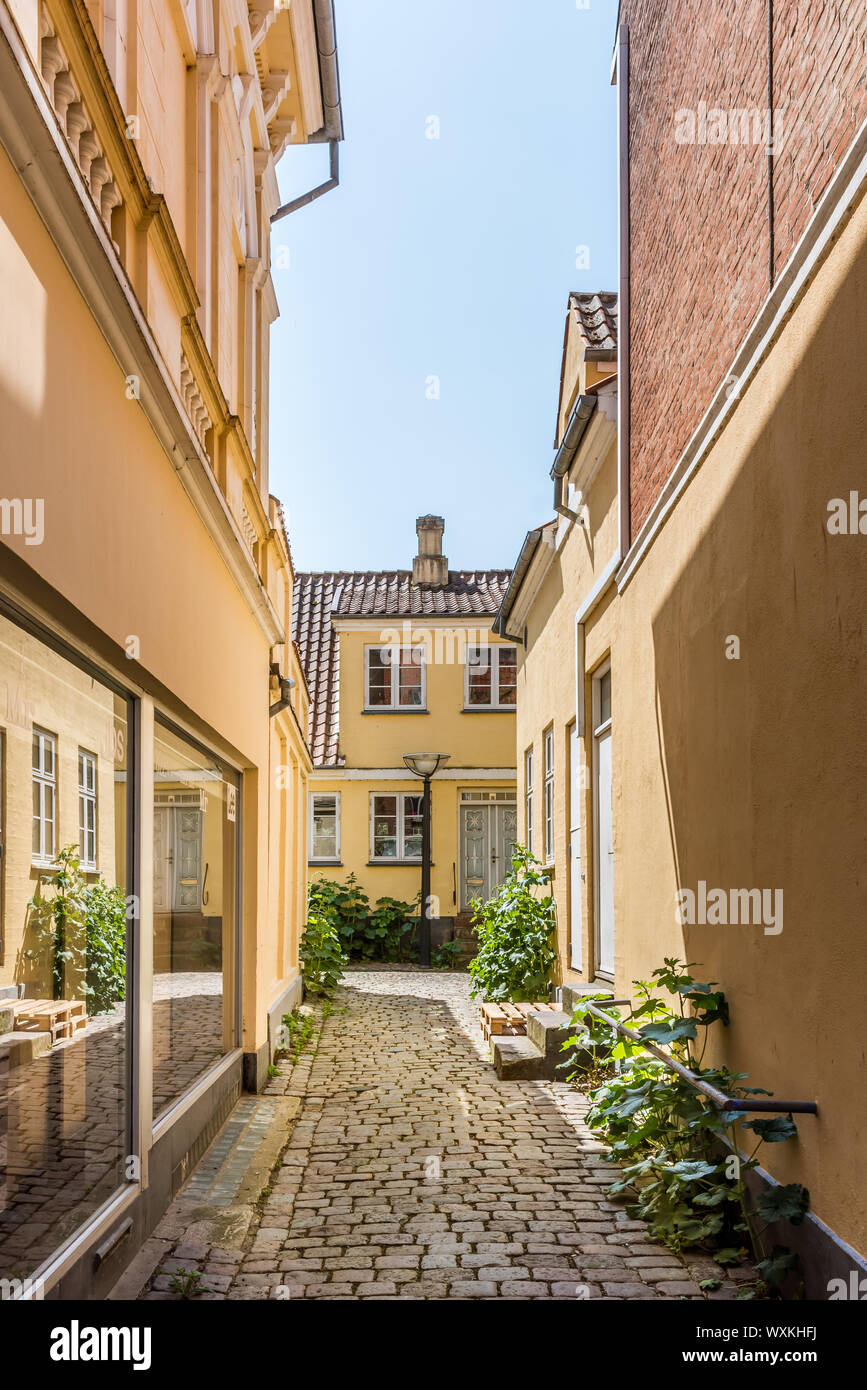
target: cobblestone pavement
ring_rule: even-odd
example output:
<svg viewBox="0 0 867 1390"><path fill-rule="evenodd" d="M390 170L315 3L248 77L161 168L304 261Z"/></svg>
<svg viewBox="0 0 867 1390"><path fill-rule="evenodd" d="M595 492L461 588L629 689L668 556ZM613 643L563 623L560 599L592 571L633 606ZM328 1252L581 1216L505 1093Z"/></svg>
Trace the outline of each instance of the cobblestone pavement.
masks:
<svg viewBox="0 0 867 1390"><path fill-rule="evenodd" d="M262 1098L245 1100L252 1116L257 1105L304 1104L256 1204L231 1206L230 1180L212 1156L207 1178L191 1196L208 1154L112 1297L177 1297L177 1269L201 1272L200 1297L243 1299L717 1299L734 1297L737 1273L706 1296L698 1281L722 1275L707 1257L675 1254L647 1241L645 1226L625 1216L622 1202L605 1198L605 1187L614 1173L582 1119L587 1101L563 1082L500 1082L488 1061L466 974L393 971L349 971L322 1028L315 1054L302 1054L295 1068L284 1064ZM223 1129L223 1153L239 1176L244 1164Z"/></svg>
<svg viewBox="0 0 867 1390"><path fill-rule="evenodd" d="M89 1019L86 1028L70 1039L62 1039L42 1055L13 1068L0 1058L0 1277L29 1274L87 1219L121 1184L126 1151L125 1106L125 1012L122 1002L111 1012ZM157 1115L193 1083L223 1051L222 974L216 970L159 974L154 977L154 1105Z"/></svg>

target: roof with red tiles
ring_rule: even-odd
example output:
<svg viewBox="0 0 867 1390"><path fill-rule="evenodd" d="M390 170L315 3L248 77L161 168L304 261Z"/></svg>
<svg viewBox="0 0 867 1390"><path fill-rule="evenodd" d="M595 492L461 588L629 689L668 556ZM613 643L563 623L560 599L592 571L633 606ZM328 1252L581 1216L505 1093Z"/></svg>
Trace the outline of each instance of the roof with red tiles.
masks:
<svg viewBox="0 0 867 1390"><path fill-rule="evenodd" d="M511 570L449 571L449 583L443 586L413 585L411 571L382 571L309 573L297 575L293 595L293 637L297 641L311 696L308 737L315 766L343 766L339 750L339 702L340 666L339 637L331 618L416 618L421 617L494 618L508 586Z"/></svg>
<svg viewBox="0 0 867 1390"><path fill-rule="evenodd" d="M617 350L617 294L613 292L596 292L592 293L572 292L569 298L569 307L575 311L580 332L590 352L610 352Z"/></svg>

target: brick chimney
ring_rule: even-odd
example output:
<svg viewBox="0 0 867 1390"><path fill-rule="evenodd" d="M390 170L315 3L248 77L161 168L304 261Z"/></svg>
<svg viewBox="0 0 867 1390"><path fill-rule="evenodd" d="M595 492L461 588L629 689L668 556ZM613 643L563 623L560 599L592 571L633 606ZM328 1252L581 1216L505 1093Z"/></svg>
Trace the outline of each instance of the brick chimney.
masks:
<svg viewBox="0 0 867 1390"><path fill-rule="evenodd" d="M442 538L444 530L444 520L441 516L425 515L416 519L416 527L418 542L418 553L413 561L412 576L412 584L439 587L447 585L449 581L448 560L442 553Z"/></svg>

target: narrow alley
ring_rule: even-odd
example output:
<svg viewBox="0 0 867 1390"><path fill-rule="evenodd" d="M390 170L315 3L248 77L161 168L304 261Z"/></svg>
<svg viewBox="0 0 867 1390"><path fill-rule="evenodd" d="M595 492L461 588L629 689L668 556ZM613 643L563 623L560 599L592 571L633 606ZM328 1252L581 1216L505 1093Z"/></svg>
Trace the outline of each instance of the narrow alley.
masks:
<svg viewBox="0 0 867 1390"><path fill-rule="evenodd" d="M584 1097L564 1082L500 1082L486 1056L467 974L382 967L348 971L331 1007L316 1010L317 1032L294 1066L284 1059L263 1095L242 1100L112 1294L112 1298L194 1299L730 1299L737 1293L734 1281L705 1294L699 1281L721 1277L711 1259L649 1244L643 1223L627 1219L621 1202L606 1199L605 1184L615 1175L583 1121Z"/></svg>

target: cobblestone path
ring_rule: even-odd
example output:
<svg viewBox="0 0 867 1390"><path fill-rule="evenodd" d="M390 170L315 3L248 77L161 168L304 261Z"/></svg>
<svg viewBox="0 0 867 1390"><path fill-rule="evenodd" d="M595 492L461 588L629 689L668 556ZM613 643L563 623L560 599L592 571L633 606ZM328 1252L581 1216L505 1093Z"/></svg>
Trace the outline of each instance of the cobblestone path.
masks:
<svg viewBox="0 0 867 1390"><path fill-rule="evenodd" d="M648 1242L644 1224L626 1218L622 1203L604 1196L613 1172L582 1119L587 1102L563 1082L500 1082L487 1059L466 974L400 970L350 971L322 1028L317 1050L271 1082L264 1098L245 1098L241 1105L304 1104L259 1203L233 1221L226 1219L226 1178L215 1177L217 1197L208 1205L205 1158L138 1259L138 1280L145 1270L144 1298L176 1297L178 1268L201 1271L201 1298L372 1299L693 1299L733 1297L734 1281L707 1295L698 1288L700 1279L722 1277L719 1268L703 1256L680 1256ZM113 1297L136 1297L132 1275Z"/></svg>

